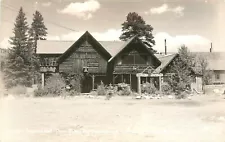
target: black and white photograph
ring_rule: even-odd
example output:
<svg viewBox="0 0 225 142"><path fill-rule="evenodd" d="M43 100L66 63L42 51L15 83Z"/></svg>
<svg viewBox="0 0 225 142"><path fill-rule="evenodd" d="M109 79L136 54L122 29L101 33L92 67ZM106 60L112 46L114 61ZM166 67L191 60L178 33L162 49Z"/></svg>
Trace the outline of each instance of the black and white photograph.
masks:
<svg viewBox="0 0 225 142"><path fill-rule="evenodd" d="M146 142L225 142L225 0L0 0L0 142Z"/></svg>

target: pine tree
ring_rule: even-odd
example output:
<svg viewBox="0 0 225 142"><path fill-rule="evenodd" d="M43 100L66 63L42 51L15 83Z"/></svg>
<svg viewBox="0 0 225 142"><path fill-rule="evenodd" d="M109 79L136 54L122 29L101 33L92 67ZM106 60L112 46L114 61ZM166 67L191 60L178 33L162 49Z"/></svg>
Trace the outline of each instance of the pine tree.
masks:
<svg viewBox="0 0 225 142"><path fill-rule="evenodd" d="M27 36L28 29L28 25L26 17L22 7L21 7L18 15L15 22L13 32L14 36L10 38L10 42L11 46L9 50L9 53L6 59L6 64L4 72L5 75L4 78L6 85L7 88L14 87L14 86L19 85L29 86L31 82L31 77L30 73L31 69L31 64L30 59L31 61L31 55L30 50L28 46L28 34Z"/></svg>
<svg viewBox="0 0 225 142"><path fill-rule="evenodd" d="M35 11L35 13L33 15L33 21L29 30L29 46L33 49L32 52L33 52L32 59L32 69L34 80L38 80L39 61L39 59L37 55L36 56L37 45L37 41L40 40L46 40L47 33L47 29L44 23L44 19L40 12L39 11Z"/></svg>
<svg viewBox="0 0 225 142"><path fill-rule="evenodd" d="M36 53L37 45L37 40L46 40L47 33L47 29L44 23L44 19L40 12L38 11L36 11L33 15L33 21L31 25L31 27L29 31L29 38L31 42L33 42L34 53Z"/></svg>
<svg viewBox="0 0 225 142"><path fill-rule="evenodd" d="M188 88L190 87L192 79L193 68L194 66L193 61L194 55L192 55L186 46L183 46L179 48L178 53L179 56L176 58L174 60L170 66L169 68L169 72L174 74L170 79L168 83L169 83L172 88L172 89L178 96Z"/></svg>
<svg viewBox="0 0 225 142"><path fill-rule="evenodd" d="M146 24L146 23L142 17L135 12L131 12L127 14L126 20L123 24L122 22L122 35L120 36L120 40L126 41L127 40L134 36L136 36L140 39L154 52L157 52L151 48L151 47L155 45L155 43L154 38L152 33L153 29L154 28L150 25Z"/></svg>

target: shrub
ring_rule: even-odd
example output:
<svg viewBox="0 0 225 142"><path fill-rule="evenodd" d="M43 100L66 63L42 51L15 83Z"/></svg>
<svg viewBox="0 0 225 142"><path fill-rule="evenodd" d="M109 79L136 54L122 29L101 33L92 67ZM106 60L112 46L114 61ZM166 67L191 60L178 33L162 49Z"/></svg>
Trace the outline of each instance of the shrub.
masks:
<svg viewBox="0 0 225 142"><path fill-rule="evenodd" d="M100 96L105 96L107 94L107 90L103 82L101 80L101 84L98 86L97 90L97 94Z"/></svg>
<svg viewBox="0 0 225 142"><path fill-rule="evenodd" d="M38 87L38 89L34 90L34 97L43 97L48 95L48 91L45 89L41 89L43 88Z"/></svg>
<svg viewBox="0 0 225 142"><path fill-rule="evenodd" d="M77 96L81 94L75 90L71 90L68 92L68 96Z"/></svg>
<svg viewBox="0 0 225 142"><path fill-rule="evenodd" d="M107 91L106 100L107 100L111 99L113 95L115 95L117 92L117 87L112 86L112 84L111 84L107 87Z"/></svg>
<svg viewBox="0 0 225 142"><path fill-rule="evenodd" d="M65 79L59 74L55 74L51 76L46 80L46 84L43 90L40 86L39 84L39 88L34 91L34 95L35 97L52 96L73 96L80 95L80 88L79 83L76 79L76 78L71 77L69 82L67 83L71 85L71 89L67 90L66 89L67 84Z"/></svg>
<svg viewBox="0 0 225 142"><path fill-rule="evenodd" d="M183 80L180 79L177 75L173 75L168 81L169 85L171 86L171 90L175 93L177 99L184 98L185 98L185 97L188 92L186 91L190 91L190 87L188 87L188 83L187 83Z"/></svg>
<svg viewBox="0 0 225 142"><path fill-rule="evenodd" d="M27 88L24 86L18 85L14 87L13 87L9 89L8 90L9 95L10 94L17 95L25 95L27 92Z"/></svg>
<svg viewBox="0 0 225 142"><path fill-rule="evenodd" d="M142 91L143 93L154 94L156 93L157 89L154 85L153 83L147 83L149 82L145 83L141 86L143 87Z"/></svg>
<svg viewBox="0 0 225 142"><path fill-rule="evenodd" d="M70 90L68 91L64 89L61 93L61 95L60 96L65 98L66 97L71 97L80 95L80 93L79 93L75 90Z"/></svg>
<svg viewBox="0 0 225 142"><path fill-rule="evenodd" d="M48 95L50 94L54 96L58 96L61 95L62 91L65 89L66 85L65 79L60 75L59 74L55 74L53 75L46 80L46 84L44 88L45 91L47 91Z"/></svg>
<svg viewBox="0 0 225 142"><path fill-rule="evenodd" d="M88 94L92 96L97 96L98 94L96 91L92 91Z"/></svg>
<svg viewBox="0 0 225 142"><path fill-rule="evenodd" d="M176 95L176 99L183 99L187 98L188 94L188 92L186 91L182 91L182 92Z"/></svg>
<svg viewBox="0 0 225 142"><path fill-rule="evenodd" d="M63 73L62 75L66 80L65 79L66 84L70 86L71 88L71 90L75 90L77 92L81 92L81 81L82 81L84 76L82 75L84 74L73 74Z"/></svg>
<svg viewBox="0 0 225 142"><path fill-rule="evenodd" d="M83 75L77 74L72 74L70 75L69 76L68 74L67 79L72 88L70 88L77 91L75 92L81 92L81 82L83 78Z"/></svg>
<svg viewBox="0 0 225 142"><path fill-rule="evenodd" d="M172 89L170 85L166 82L163 82L161 86L162 90L163 93L167 95L170 95L172 93Z"/></svg>
<svg viewBox="0 0 225 142"><path fill-rule="evenodd" d="M124 83L120 83L122 84L118 84L118 88L120 89L119 94L119 95L124 96L128 96L132 94L132 93L131 89L129 85Z"/></svg>

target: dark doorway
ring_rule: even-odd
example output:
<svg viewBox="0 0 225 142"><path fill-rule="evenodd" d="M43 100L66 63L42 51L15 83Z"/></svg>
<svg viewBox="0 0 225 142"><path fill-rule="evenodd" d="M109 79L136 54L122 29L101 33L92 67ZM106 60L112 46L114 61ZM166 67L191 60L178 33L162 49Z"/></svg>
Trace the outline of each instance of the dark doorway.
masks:
<svg viewBox="0 0 225 142"><path fill-rule="evenodd" d="M92 77L89 75L84 75L84 77L82 81L81 92L82 93L89 93L92 89Z"/></svg>
<svg viewBox="0 0 225 142"><path fill-rule="evenodd" d="M137 91L137 78L135 74L131 75L131 87L132 91L138 92Z"/></svg>

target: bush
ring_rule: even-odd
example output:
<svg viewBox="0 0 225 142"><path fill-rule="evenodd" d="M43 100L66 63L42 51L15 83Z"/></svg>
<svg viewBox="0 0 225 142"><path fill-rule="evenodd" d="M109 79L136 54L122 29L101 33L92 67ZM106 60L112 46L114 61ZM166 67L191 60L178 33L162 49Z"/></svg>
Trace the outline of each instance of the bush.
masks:
<svg viewBox="0 0 225 142"><path fill-rule="evenodd" d="M176 96L177 99L185 98L187 96L188 92L189 90L190 92L190 86L189 88L188 83L183 80L182 80L176 75L175 77L175 75L171 77L168 81L168 82L171 87L172 92L174 92Z"/></svg>
<svg viewBox="0 0 225 142"><path fill-rule="evenodd" d="M66 91L68 90L63 90L60 96L63 97L71 97L80 95L81 94L76 91L77 90L72 90Z"/></svg>
<svg viewBox="0 0 225 142"><path fill-rule="evenodd" d="M77 92L81 92L81 81L82 81L84 76L82 75L84 74L77 74L63 73L62 75L66 80L65 79L66 84L70 86L71 88L71 90L75 90Z"/></svg>
<svg viewBox="0 0 225 142"><path fill-rule="evenodd" d="M122 84L118 84L118 88L120 89L119 94L119 95L124 96L128 96L132 94L132 93L131 89L129 85L124 83L120 83Z"/></svg>
<svg viewBox="0 0 225 142"><path fill-rule="evenodd" d="M155 94L157 90L157 89L154 85L153 83L147 83L149 82L145 83L142 85L143 89L142 88L142 93Z"/></svg>
<svg viewBox="0 0 225 142"><path fill-rule="evenodd" d="M8 90L9 95L10 94L17 95L25 95L27 92L27 88L24 86L19 85L14 87L13 87L9 89Z"/></svg>
<svg viewBox="0 0 225 142"><path fill-rule="evenodd" d="M67 90L66 89L67 84L65 78L58 74L55 74L51 76L46 80L46 84L43 90L39 84L39 88L34 91L34 96L36 97L51 96L55 97L56 96L73 96L80 95L80 88L79 83L75 78L71 77L71 80L67 83L70 84L70 85L73 84L71 87L71 89Z"/></svg>
<svg viewBox="0 0 225 142"><path fill-rule="evenodd" d="M184 91L176 95L176 99L183 99L187 98L188 94L188 92Z"/></svg>
<svg viewBox="0 0 225 142"><path fill-rule="evenodd" d="M88 94L92 96L97 96L98 94L96 91L92 91Z"/></svg>
<svg viewBox="0 0 225 142"><path fill-rule="evenodd" d="M166 95L170 95L172 93L172 89L170 85L166 82L163 82L161 86L162 88L162 92Z"/></svg>
<svg viewBox="0 0 225 142"><path fill-rule="evenodd" d="M81 82L83 78L83 75L79 74L71 74L67 76L67 80L69 84L70 84L72 88L70 88L77 91L75 92L81 92Z"/></svg>
<svg viewBox="0 0 225 142"><path fill-rule="evenodd" d="M43 97L48 95L48 91L45 89L41 89L43 88L38 87L38 89L34 90L34 97Z"/></svg>
<svg viewBox="0 0 225 142"><path fill-rule="evenodd" d="M97 90L97 94L100 96L105 96L107 94L107 90L103 82L101 80L101 84L98 86Z"/></svg>
<svg viewBox="0 0 225 142"><path fill-rule="evenodd" d="M58 74L55 74L51 76L46 80L46 86L45 84L44 90L48 92L48 95L58 96L61 95L66 86L66 84L65 80L62 76Z"/></svg>
<svg viewBox="0 0 225 142"><path fill-rule="evenodd" d="M39 84L38 89L37 88L34 92L34 96L36 97L51 96L58 96L62 94L64 89L65 89L66 85L64 78L60 75L59 74L55 74L51 76L46 80L46 84L44 88L41 88L41 87Z"/></svg>
<svg viewBox="0 0 225 142"><path fill-rule="evenodd" d="M75 90L71 90L68 92L68 96L77 96L81 94Z"/></svg>

